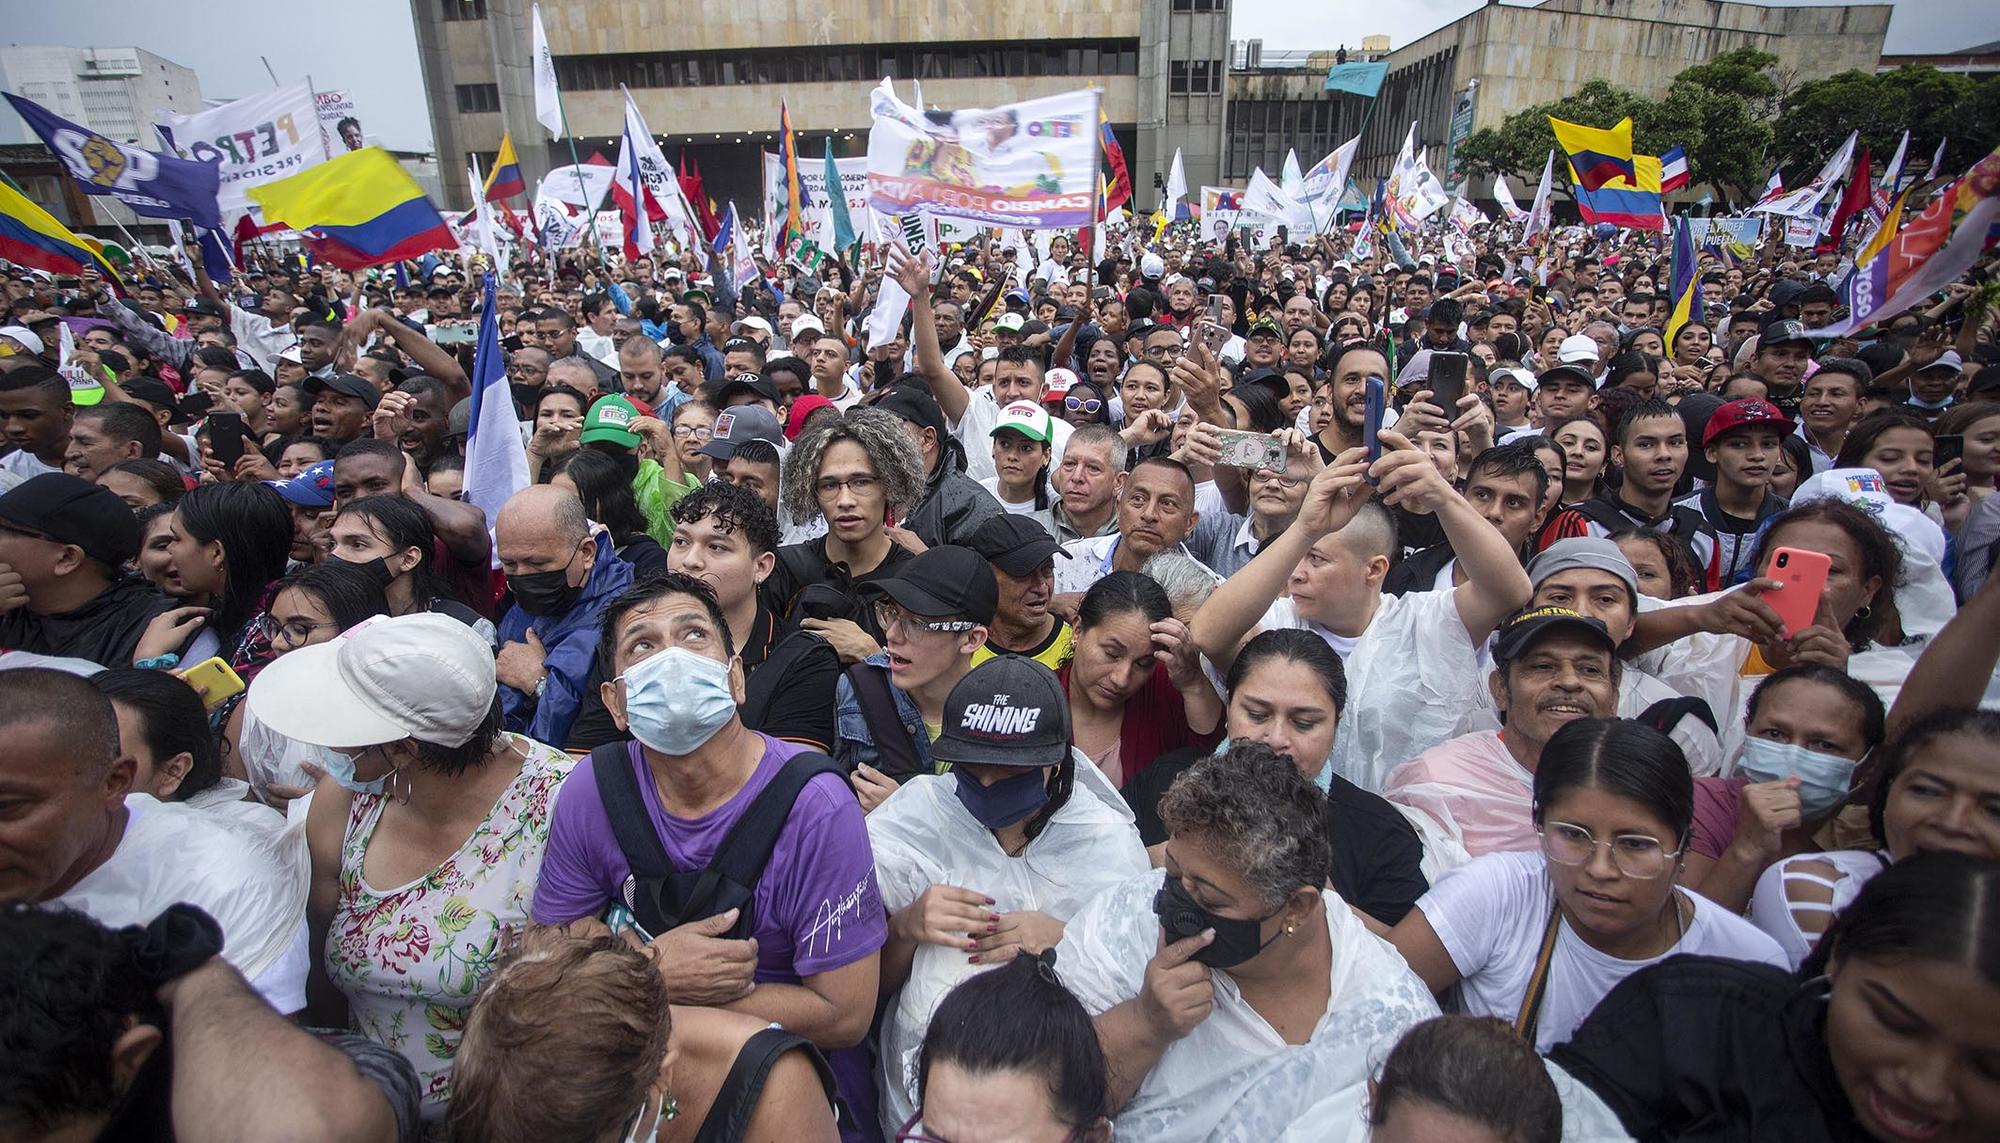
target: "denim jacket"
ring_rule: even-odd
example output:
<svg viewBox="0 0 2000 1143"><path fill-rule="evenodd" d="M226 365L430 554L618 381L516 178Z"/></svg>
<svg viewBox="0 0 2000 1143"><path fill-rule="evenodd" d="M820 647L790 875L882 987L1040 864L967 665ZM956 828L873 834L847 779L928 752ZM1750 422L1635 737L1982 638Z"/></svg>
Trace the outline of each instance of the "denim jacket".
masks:
<svg viewBox="0 0 2000 1143"><path fill-rule="evenodd" d="M842 767L850 772L862 763L880 769L877 748L861 703L847 674L844 670L836 685L836 740L833 756ZM889 682L899 718L910 737L924 772L935 772L936 765L930 754L930 740L920 713L910 696ZM888 660L885 652L868 657L864 662L865 668L888 674Z"/></svg>

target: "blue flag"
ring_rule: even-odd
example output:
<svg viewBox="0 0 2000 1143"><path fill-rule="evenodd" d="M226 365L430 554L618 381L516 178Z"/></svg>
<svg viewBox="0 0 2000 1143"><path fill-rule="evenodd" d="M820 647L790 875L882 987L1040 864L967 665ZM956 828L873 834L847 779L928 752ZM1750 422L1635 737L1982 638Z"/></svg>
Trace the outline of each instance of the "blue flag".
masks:
<svg viewBox="0 0 2000 1143"><path fill-rule="evenodd" d="M531 483L524 443L505 369L505 359L499 343L495 279L490 272L484 275L483 297L475 354L463 480L463 498L483 510L490 527L509 497Z"/></svg>
<svg viewBox="0 0 2000 1143"><path fill-rule="evenodd" d="M1377 96L1389 70L1388 62L1354 62L1337 65L1330 70L1324 83L1324 90L1348 92L1369 98Z"/></svg>
<svg viewBox="0 0 2000 1143"><path fill-rule="evenodd" d="M115 197L137 214L164 219L188 219L205 228L218 229L222 226L217 199L219 191L219 161L197 162L119 142L66 120L17 95L6 93L6 99L64 165L70 175L87 194Z"/></svg>

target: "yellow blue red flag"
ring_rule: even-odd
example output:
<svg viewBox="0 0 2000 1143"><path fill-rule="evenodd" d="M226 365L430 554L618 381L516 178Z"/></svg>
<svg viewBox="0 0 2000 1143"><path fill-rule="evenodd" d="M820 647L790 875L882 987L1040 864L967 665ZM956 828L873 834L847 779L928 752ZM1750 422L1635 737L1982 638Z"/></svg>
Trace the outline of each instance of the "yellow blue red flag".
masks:
<svg viewBox="0 0 2000 1143"><path fill-rule="evenodd" d="M457 244L444 220L411 177L383 148L367 147L326 161L299 174L254 187L247 192L268 221L279 221L306 235L308 248L340 269L358 269L416 257L429 251L454 248Z"/></svg>
<svg viewBox="0 0 2000 1143"><path fill-rule="evenodd" d="M1594 191L1620 175L1630 180L1637 178L1632 133L1632 123L1629 116L1610 129L1596 128L1547 117L1558 145L1568 156L1578 181L1585 189Z"/></svg>

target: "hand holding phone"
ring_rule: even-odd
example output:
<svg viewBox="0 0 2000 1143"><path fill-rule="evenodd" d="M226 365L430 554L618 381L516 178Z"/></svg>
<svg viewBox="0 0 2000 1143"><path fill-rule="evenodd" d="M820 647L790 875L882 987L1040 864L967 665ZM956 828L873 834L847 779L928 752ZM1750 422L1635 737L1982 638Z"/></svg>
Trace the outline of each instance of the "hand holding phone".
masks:
<svg viewBox="0 0 2000 1143"><path fill-rule="evenodd" d="M217 655L185 669L180 676L200 695L205 708L211 711L246 689L246 684L221 657Z"/></svg>
<svg viewBox="0 0 2000 1143"><path fill-rule="evenodd" d="M1468 366L1467 354L1461 352L1433 350L1429 359L1428 386L1431 392L1430 401L1444 411L1448 418L1456 416L1458 402L1465 392Z"/></svg>
<svg viewBox="0 0 2000 1143"><path fill-rule="evenodd" d="M1763 591L1760 598L1778 615L1784 624L1783 634L1788 640L1814 624L1830 568L1830 558L1825 554L1797 548L1781 547L1772 552L1764 572L1764 577L1779 582L1779 587Z"/></svg>
<svg viewBox="0 0 2000 1143"><path fill-rule="evenodd" d="M209 439L209 450L211 455L224 466L225 471L233 472L237 462L244 454L246 429L240 414L232 411L211 413L205 418L204 427Z"/></svg>

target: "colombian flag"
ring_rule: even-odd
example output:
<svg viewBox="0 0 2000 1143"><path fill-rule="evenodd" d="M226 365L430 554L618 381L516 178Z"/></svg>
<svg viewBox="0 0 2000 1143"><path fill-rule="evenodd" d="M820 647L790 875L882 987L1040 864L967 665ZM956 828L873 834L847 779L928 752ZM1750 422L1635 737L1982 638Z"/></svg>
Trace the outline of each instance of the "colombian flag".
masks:
<svg viewBox="0 0 2000 1143"><path fill-rule="evenodd" d="M120 277L98 251L13 187L9 181L0 180L0 257L19 265L62 275L80 274L85 267L95 267L114 283Z"/></svg>
<svg viewBox="0 0 2000 1143"><path fill-rule="evenodd" d="M1548 119L1558 144L1567 155L1578 182L1584 189L1594 191L1620 175L1629 180L1637 177L1630 118L1623 119L1611 129L1600 129L1567 122L1550 117Z"/></svg>
<svg viewBox="0 0 2000 1143"><path fill-rule="evenodd" d="M483 199L489 202L500 201L512 196L525 194L525 187L517 156L511 141L511 133L503 134L503 141L484 184Z"/></svg>
<svg viewBox="0 0 2000 1143"><path fill-rule="evenodd" d="M307 235L309 249L338 268L352 270L416 257L429 251L454 248L457 243L437 209L426 199L417 183L381 147L369 147L333 158L296 175L249 189L248 196L260 206L265 219L280 221Z"/></svg>
<svg viewBox="0 0 2000 1143"><path fill-rule="evenodd" d="M1659 157L1641 155L1633 157L1637 178L1629 180L1623 176L1612 179L1596 189L1590 190L1573 165L1571 171L1575 195L1581 217L1585 223L1604 223L1635 230L1664 231L1665 223L1661 208L1661 181L1662 165Z"/></svg>

